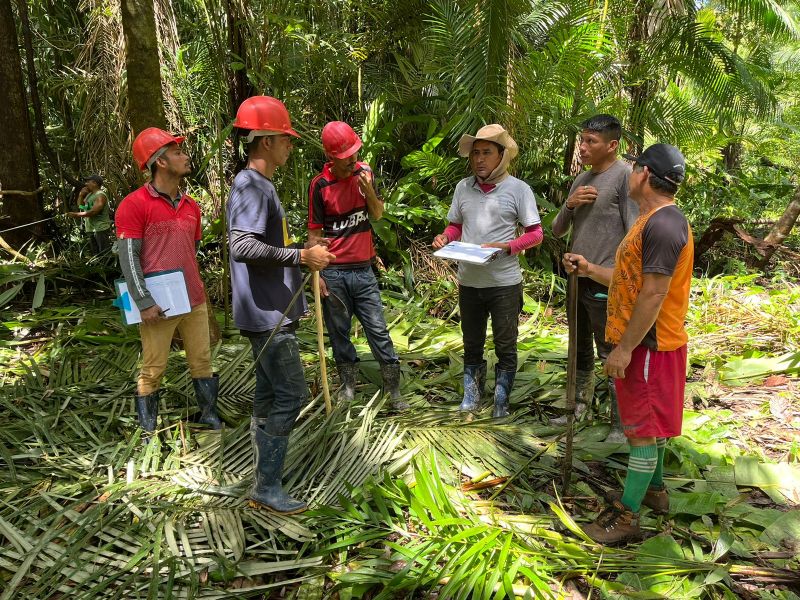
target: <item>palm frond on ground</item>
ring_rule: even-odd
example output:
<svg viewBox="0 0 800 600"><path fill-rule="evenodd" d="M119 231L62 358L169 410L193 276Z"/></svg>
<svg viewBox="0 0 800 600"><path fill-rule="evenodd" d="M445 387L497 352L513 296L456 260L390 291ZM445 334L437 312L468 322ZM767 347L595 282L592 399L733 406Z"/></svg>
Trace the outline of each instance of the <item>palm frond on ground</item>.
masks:
<svg viewBox="0 0 800 600"><path fill-rule="evenodd" d="M131 401L139 349L137 343L55 345L36 360L21 360L0 393L0 494L0 578L3 598L96 598L137 597L214 598L298 594L410 596L430 590L443 597L564 596L590 584L606 594L720 597L752 581L770 581L779 586L796 585L795 561L780 553L792 539L794 513L750 503L741 485L763 485L778 501L782 497L750 462L707 455L701 440L728 435L711 421L690 416L690 432L669 450L673 507L668 520L642 515L649 539L639 547L617 550L599 548L583 538L572 515L596 511L603 491L617 486L626 462L618 446L602 442L608 427L584 421L576 434L573 495L561 498L556 492L563 430L550 426L545 417L563 397L564 332L543 306L529 298L521 331L521 368L512 399L512 417L500 422L488 418L488 408L467 421L455 410L460 392L460 342L456 322L421 316L438 301L387 296L388 317L404 357L404 391L413 408L407 414L388 416L377 388L380 378L361 338L362 383L354 403L337 406L328 417L318 394L309 402L292 437L286 472L288 489L313 503L310 514L289 517L251 508L246 500L252 469L248 424L253 383L249 343L234 337L215 349L215 363L221 376L220 406L229 426L220 434L193 426L194 401L180 355L173 356L165 381L159 444L141 446ZM313 323L307 323L299 335L313 390L317 375ZM753 560L766 549L784 558Z"/></svg>

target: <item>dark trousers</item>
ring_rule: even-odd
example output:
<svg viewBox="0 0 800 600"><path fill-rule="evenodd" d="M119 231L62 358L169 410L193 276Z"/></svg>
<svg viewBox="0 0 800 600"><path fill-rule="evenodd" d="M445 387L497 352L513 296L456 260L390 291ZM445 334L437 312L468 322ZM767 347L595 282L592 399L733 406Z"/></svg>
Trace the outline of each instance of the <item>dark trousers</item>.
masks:
<svg viewBox="0 0 800 600"><path fill-rule="evenodd" d="M516 372L517 364L517 351L518 321L522 306L522 283L516 285L490 288L478 288L459 286L459 302L464 348L464 365L479 365L483 363L488 317L491 316L493 338L499 369Z"/></svg>
<svg viewBox="0 0 800 600"><path fill-rule="evenodd" d="M354 269L327 268L321 274L327 286L329 295L323 302L324 318L334 355L337 364L358 362L356 350L350 338L352 319L355 315L363 327L366 338L373 355L380 364L397 364L399 360L394 348L384 316L379 286L371 267L365 267Z"/></svg>
<svg viewBox="0 0 800 600"><path fill-rule="evenodd" d="M267 434L275 436L288 436L303 405L309 396L302 366L296 337L293 330L281 329L275 333L267 348L263 348L269 338L270 332L250 337L255 364L256 383L253 408L253 417L269 419L263 429Z"/></svg>
<svg viewBox="0 0 800 600"><path fill-rule="evenodd" d="M94 248L98 254L110 249L112 244L111 239L111 229L100 231L96 231L92 233L92 240Z"/></svg>
<svg viewBox="0 0 800 600"><path fill-rule="evenodd" d="M614 346L605 342L605 332L607 317L607 300L608 288L586 277L580 277L578 281L577 326L577 370L590 371L594 369L595 351L596 345L597 355L603 363Z"/></svg>

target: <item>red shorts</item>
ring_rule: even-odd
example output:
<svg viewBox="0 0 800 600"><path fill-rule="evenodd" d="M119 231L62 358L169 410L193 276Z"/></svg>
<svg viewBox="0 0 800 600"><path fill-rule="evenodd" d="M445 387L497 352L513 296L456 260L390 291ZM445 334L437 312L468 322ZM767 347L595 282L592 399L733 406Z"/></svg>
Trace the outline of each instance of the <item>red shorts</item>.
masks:
<svg viewBox="0 0 800 600"><path fill-rule="evenodd" d="M675 437L681 434L682 418L686 377L687 345L672 351L656 351L640 345L633 351L631 361L625 371L625 379L615 379L620 416L624 432L627 437Z"/></svg>

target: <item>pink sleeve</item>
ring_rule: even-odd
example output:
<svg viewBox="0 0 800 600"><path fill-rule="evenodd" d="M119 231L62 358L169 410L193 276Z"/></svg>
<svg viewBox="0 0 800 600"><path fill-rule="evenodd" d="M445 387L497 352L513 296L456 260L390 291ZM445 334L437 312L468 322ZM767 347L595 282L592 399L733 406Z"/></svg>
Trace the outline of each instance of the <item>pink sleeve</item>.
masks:
<svg viewBox="0 0 800 600"><path fill-rule="evenodd" d="M446 228L443 233L447 237L450 242L454 241L458 241L461 239L463 226L462 224L450 222Z"/></svg>
<svg viewBox="0 0 800 600"><path fill-rule="evenodd" d="M536 224L525 228L525 233L519 237L509 242L510 250L511 254L516 255L521 253L528 249L538 245L543 241L543 231L540 224Z"/></svg>

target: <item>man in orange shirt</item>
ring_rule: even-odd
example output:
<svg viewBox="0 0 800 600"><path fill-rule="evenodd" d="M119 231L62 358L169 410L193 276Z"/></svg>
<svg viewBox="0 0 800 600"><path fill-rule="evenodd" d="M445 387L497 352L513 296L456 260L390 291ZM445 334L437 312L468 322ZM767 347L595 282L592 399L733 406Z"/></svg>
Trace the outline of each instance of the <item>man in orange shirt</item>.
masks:
<svg viewBox="0 0 800 600"><path fill-rule="evenodd" d="M624 155L635 164L629 179L629 196L638 204L640 215L618 248L613 269L590 263L581 255L568 253L563 257L566 270L609 286L606 340L614 346L603 369L607 375L614 378L618 396L621 422L631 448L624 491L583 531L598 543L616 543L641 537L638 513L642 504L659 513L669 512L669 500L663 481L663 464L666 439L681 434L688 340L684 325L688 304L693 264L693 240L690 226L673 199L685 175L685 159L676 147L655 143L638 156Z"/></svg>

